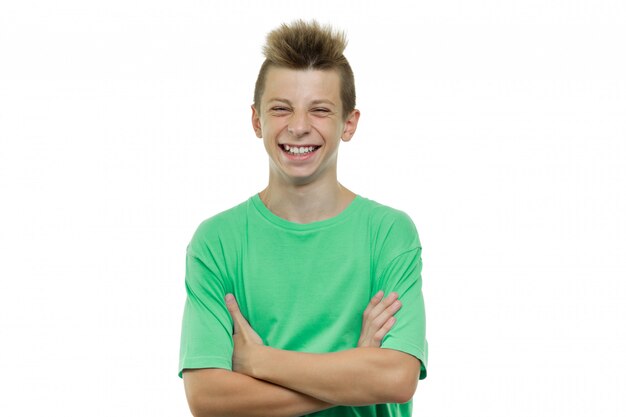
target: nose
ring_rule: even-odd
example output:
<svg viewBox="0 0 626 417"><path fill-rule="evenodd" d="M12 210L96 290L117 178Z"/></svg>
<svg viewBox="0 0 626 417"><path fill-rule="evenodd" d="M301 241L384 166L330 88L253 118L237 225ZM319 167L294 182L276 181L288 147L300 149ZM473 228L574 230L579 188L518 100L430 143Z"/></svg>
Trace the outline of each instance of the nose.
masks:
<svg viewBox="0 0 626 417"><path fill-rule="evenodd" d="M310 132L310 126L308 118L306 112L293 112L289 119L288 128L288 133L293 136L297 138L304 136Z"/></svg>

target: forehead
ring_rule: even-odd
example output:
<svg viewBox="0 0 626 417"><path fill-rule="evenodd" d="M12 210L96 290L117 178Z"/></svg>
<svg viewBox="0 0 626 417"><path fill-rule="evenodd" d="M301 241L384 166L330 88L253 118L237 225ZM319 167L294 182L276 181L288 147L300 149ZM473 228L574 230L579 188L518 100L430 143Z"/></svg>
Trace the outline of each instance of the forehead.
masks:
<svg viewBox="0 0 626 417"><path fill-rule="evenodd" d="M337 104L340 96L340 78L338 74L335 70L320 70L314 69L298 70L276 67L271 67L266 74L265 86L262 101L270 100L277 97L286 98L290 100L314 100L327 99L332 101Z"/></svg>

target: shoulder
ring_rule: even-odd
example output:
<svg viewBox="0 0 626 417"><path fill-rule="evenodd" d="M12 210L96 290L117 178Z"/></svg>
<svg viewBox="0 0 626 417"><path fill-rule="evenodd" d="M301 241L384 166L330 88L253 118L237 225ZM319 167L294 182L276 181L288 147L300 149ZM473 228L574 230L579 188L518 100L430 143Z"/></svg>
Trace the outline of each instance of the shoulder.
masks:
<svg viewBox="0 0 626 417"><path fill-rule="evenodd" d="M373 200L362 197L367 208L366 212L368 213L370 229L382 237L391 234L395 239L405 237L410 240L416 239L419 244L419 238L416 226L412 218L404 211L378 202Z"/></svg>
<svg viewBox="0 0 626 417"><path fill-rule="evenodd" d="M194 237L201 236L231 229L232 227L236 227L241 224L244 224L247 212L248 199L246 201L203 220L198 226L194 234Z"/></svg>
<svg viewBox="0 0 626 417"><path fill-rule="evenodd" d="M192 252L197 255L204 255L208 252L213 252L223 248L225 244L234 239L240 239L242 235L241 231L245 226L247 219L247 209L248 199L238 205L218 213L201 221L194 232L187 248L188 252Z"/></svg>
<svg viewBox="0 0 626 417"><path fill-rule="evenodd" d="M405 252L421 248L421 243L417 229L413 220L405 211L389 206L367 198L363 198L365 204L368 220L368 224L374 257L378 259L389 259Z"/></svg>

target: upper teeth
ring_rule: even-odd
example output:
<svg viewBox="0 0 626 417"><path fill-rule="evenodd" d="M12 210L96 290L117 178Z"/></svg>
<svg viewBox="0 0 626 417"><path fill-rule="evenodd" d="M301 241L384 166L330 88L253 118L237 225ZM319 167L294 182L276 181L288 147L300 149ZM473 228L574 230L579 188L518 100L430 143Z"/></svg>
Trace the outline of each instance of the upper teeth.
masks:
<svg viewBox="0 0 626 417"><path fill-rule="evenodd" d="M315 148L314 146L304 147L291 147L288 145L284 145L285 150L291 153L304 153L313 151Z"/></svg>

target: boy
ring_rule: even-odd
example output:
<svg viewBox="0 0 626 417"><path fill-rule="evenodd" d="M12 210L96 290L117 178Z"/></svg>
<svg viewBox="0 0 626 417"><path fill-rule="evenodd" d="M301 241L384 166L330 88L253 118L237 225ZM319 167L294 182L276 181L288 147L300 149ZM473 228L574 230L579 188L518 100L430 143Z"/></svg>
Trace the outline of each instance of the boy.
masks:
<svg viewBox="0 0 626 417"><path fill-rule="evenodd" d="M406 214L353 193L337 181L337 155L340 141L348 142L355 133L360 114L355 108L354 78L348 62L343 55L346 44L344 36L318 24L299 21L270 32L264 51L266 57L257 79L252 110L252 124L257 137L262 139L269 158L269 182L266 188L243 203L200 223L187 248L186 280L187 298L184 314L179 368L192 414L196 416L299 416L317 412L316 416L411 416L411 400L419 379L426 378L427 348L421 280L421 245L415 226Z"/></svg>

